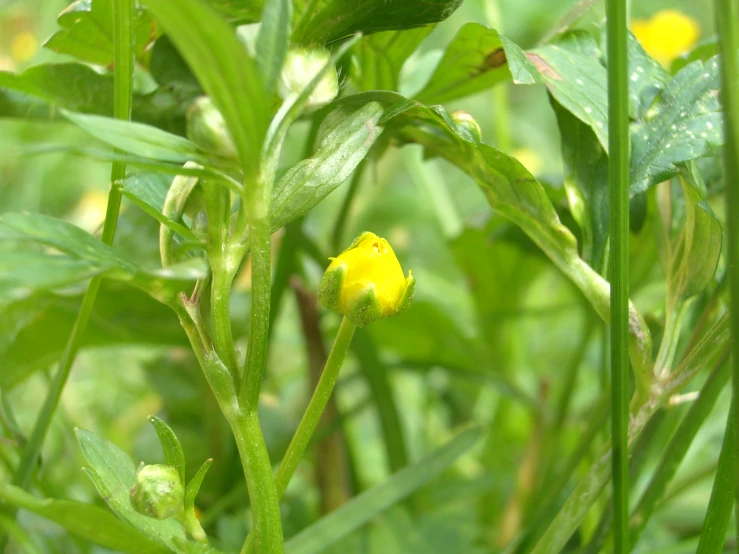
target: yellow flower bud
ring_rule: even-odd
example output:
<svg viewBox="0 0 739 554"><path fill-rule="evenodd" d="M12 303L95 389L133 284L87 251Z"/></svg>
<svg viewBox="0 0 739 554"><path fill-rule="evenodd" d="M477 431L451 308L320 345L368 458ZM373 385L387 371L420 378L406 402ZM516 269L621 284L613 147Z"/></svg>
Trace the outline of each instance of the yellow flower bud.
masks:
<svg viewBox="0 0 739 554"><path fill-rule="evenodd" d="M353 242L351 246L338 256L332 259L319 285L318 297L326 307L345 316L358 327L362 327L377 319L394 316L405 310L412 299L415 281L410 271L406 278L391 246L386 240L370 232L365 232Z"/></svg>
<svg viewBox="0 0 739 554"><path fill-rule="evenodd" d="M676 57L690 49L697 42L700 32L698 24L691 18L676 10L660 10L648 20L636 20L631 23L631 30L649 55L665 66L669 65Z"/></svg>

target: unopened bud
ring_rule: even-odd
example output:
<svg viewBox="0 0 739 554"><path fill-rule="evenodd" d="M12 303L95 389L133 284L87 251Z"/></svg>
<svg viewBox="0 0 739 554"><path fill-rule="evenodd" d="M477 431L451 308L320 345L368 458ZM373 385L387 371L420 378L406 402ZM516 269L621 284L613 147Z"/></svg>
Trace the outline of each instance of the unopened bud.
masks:
<svg viewBox="0 0 739 554"><path fill-rule="evenodd" d="M282 69L278 86L278 91L281 98L286 99L291 96L298 95L305 89L316 76L330 61L331 56L328 50L321 48L293 48L288 53ZM306 107L306 111L313 111L326 105L337 97L339 90L338 76L335 68L331 67L323 76L310 94Z"/></svg>
<svg viewBox="0 0 739 554"><path fill-rule="evenodd" d="M237 151L222 115L208 96L201 96L196 99L188 109L186 114L187 122L187 137L205 151L221 158L234 159L238 157Z"/></svg>
<svg viewBox="0 0 739 554"><path fill-rule="evenodd" d="M132 505L137 512L157 519L163 519L180 515L184 508L184 489L178 471L172 466L157 464L143 466L138 473L136 483L131 489L130 494Z"/></svg>

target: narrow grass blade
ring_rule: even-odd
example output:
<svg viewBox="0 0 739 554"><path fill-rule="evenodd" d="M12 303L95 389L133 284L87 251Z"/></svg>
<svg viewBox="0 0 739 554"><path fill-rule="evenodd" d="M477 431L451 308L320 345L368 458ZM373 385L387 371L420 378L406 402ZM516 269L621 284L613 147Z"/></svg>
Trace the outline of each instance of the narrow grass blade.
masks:
<svg viewBox="0 0 739 554"><path fill-rule="evenodd" d="M727 530L731 517L732 510L734 506L734 489L736 485L735 456L734 448L735 434L734 418L735 406L731 407L727 421L726 429L720 454L718 467L698 547L697 554L714 554L723 550Z"/></svg>
<svg viewBox="0 0 739 554"><path fill-rule="evenodd" d="M481 427L471 427L462 432L449 442L420 461L402 470L387 480L362 494L298 534L285 544L287 554L316 554L323 551L336 541L354 531L377 515L432 479L452 464L460 456L474 445L481 435Z"/></svg>

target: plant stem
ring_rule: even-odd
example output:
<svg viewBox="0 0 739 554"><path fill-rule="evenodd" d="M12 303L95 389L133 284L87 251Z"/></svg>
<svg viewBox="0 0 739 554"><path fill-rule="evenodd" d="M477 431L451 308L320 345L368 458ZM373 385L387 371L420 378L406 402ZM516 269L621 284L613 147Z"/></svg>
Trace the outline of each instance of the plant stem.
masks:
<svg viewBox="0 0 739 554"><path fill-rule="evenodd" d="M739 206L739 23L739 7L736 0L716 0L715 9L722 55L722 89L720 97L724 108L725 140L724 154L725 168L725 184L728 207ZM727 223L728 247L727 251L728 273L731 295L732 366L732 380L733 406L739 406L739 220L730 214L726 219ZM735 484L736 518L736 530L739 537L739 484ZM739 433L735 433L735 471L739 472ZM739 430L739 409L733 409L734 428Z"/></svg>
<svg viewBox="0 0 739 554"><path fill-rule="evenodd" d="M628 516L629 474L628 464L629 418L629 307L628 293L629 211L629 164L627 24L626 0L607 0L608 95L609 147L608 171L610 195L611 301L611 373L612 431L613 526L614 554L625 554L629 552Z"/></svg>
<svg viewBox="0 0 739 554"><path fill-rule="evenodd" d="M37 461L52 418L58 404L89 321L101 283L101 277L93 277L83 298L78 315L60 360L59 365L29 439L13 479L13 484L25 489L29 486L34 467ZM133 35L132 22L134 18L135 0L113 0L114 16L114 118L129 120L131 115L134 54L132 47ZM111 173L111 182L102 237L102 241L107 245L112 244L116 229L121 200L121 189L114 184L125 176L125 165L121 162L113 162Z"/></svg>
<svg viewBox="0 0 739 554"><path fill-rule="evenodd" d="M343 318L331 351L329 355L317 386L281 463L274 477L278 498L283 495L292 476L308 445L335 386L338 374L356 328L347 318ZM242 554L254 552L254 540L250 534L241 550Z"/></svg>

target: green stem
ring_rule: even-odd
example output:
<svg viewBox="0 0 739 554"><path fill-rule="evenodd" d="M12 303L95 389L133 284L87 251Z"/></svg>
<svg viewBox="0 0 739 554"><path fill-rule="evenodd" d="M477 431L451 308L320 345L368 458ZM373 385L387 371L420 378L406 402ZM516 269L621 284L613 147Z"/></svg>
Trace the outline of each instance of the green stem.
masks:
<svg viewBox="0 0 739 554"><path fill-rule="evenodd" d="M611 310L610 328L611 334L612 457L614 554L624 554L629 552L628 540L629 474L628 462L629 420L629 303L628 295L629 211L629 146L627 30L627 12L625 0L607 0L608 95L609 147L608 172L610 195Z"/></svg>
<svg viewBox="0 0 739 554"><path fill-rule="evenodd" d="M93 277L83 298L77 318L60 360L59 365L13 479L13 483L22 488L28 487L53 415L57 407L90 318L101 283L101 277ZM114 16L114 117L118 119L130 119L132 100L132 82L134 59L132 22L134 18L135 0L113 0ZM114 162L111 171L111 187L109 193L102 240L106 245L111 245L115 234L121 200L121 189L114 184L125 176L125 165L121 162Z"/></svg>
<svg viewBox="0 0 739 554"><path fill-rule="evenodd" d="M292 476L308 445L318 424L334 388L338 375L356 328L347 318L343 318L334 343L319 381L298 427L289 445L285 455L274 477L278 497L282 497ZM242 554L254 552L254 540L250 534L241 550Z"/></svg>
<svg viewBox="0 0 739 554"><path fill-rule="evenodd" d="M739 22L739 7L736 0L716 0L715 10L721 47L722 87L720 98L724 108L725 142L724 150L725 174L725 184L727 199L727 206L739 206ZM733 406L739 406L739 220L734 216L728 216L726 220L728 241L727 257L728 261L728 276L731 293L731 329L733 338L732 349L732 378ZM739 472L739 433L735 433L735 471ZM733 411L735 429L739 429L739 408ZM739 483L735 487L735 504L739 507ZM736 529L739 536L739 508L736 509Z"/></svg>

